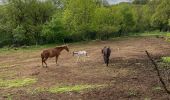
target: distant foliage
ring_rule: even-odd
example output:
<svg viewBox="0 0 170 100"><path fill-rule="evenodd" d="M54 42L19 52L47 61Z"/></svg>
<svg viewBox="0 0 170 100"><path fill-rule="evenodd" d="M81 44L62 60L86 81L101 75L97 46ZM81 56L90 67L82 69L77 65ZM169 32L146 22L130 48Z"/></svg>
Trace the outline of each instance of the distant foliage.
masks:
<svg viewBox="0 0 170 100"><path fill-rule="evenodd" d="M148 0L133 0L133 3L136 4L146 4L150 1Z"/></svg>
<svg viewBox="0 0 170 100"><path fill-rule="evenodd" d="M67 34L66 33L64 29L64 27L61 21L61 17L58 16L62 16L57 14L53 16L51 21L47 22L43 27L42 32L42 37L45 39L46 43L59 43L63 42L63 41Z"/></svg>
<svg viewBox="0 0 170 100"><path fill-rule="evenodd" d="M19 46L24 45L29 45L49 43L60 43L80 41L84 40L99 39L105 40L111 38L109 37L114 37L128 35L131 33L150 31L156 30L165 31L170 31L170 0L135 0L131 3L123 3L115 5L111 5L105 0L6 0L6 4L0 5L0 47L7 45L12 45L14 44Z"/></svg>
<svg viewBox="0 0 170 100"><path fill-rule="evenodd" d="M20 45L25 44L28 42L26 42L27 40L26 34L25 36L26 31L23 26L17 26L15 30L14 28L12 34L14 39L14 41L13 39L14 44L22 44Z"/></svg>
<svg viewBox="0 0 170 100"><path fill-rule="evenodd" d="M162 2L157 6L156 11L153 15L152 18L152 25L157 28L159 28L160 31L168 31L170 28L168 24L170 23L168 22L170 18L170 0L162 0Z"/></svg>
<svg viewBox="0 0 170 100"><path fill-rule="evenodd" d="M41 39L41 37L42 25L51 19L52 14L53 16L54 11L54 7L52 2L50 1L29 0L9 0L7 4L3 5L1 5L5 12L6 16L3 16L5 17L1 19L5 21L1 24L5 23L5 24L10 27L8 31L9 31L13 38L12 37L13 44L22 45L27 44L25 45L31 44L35 44L40 43Z"/></svg>
<svg viewBox="0 0 170 100"><path fill-rule="evenodd" d="M90 26L92 19L92 14L93 14L97 4L96 5L93 1L95 0L69 0L69 1L66 5L66 7L64 11L63 12L63 23L65 27L66 31L73 35L81 34L83 40L84 40L87 38L84 36L91 32Z"/></svg>

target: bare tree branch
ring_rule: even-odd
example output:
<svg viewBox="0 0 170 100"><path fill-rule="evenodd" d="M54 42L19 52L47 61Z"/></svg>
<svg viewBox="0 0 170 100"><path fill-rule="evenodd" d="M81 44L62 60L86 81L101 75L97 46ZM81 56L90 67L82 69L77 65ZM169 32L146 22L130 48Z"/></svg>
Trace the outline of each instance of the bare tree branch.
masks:
<svg viewBox="0 0 170 100"><path fill-rule="evenodd" d="M168 94L170 94L170 91L168 90L166 85L163 79L160 74L160 72L158 68L158 65L156 63L151 57L148 51L147 50L145 51L148 57L151 61L154 66L155 66L155 70L157 71L157 76L158 76L161 83L163 87Z"/></svg>

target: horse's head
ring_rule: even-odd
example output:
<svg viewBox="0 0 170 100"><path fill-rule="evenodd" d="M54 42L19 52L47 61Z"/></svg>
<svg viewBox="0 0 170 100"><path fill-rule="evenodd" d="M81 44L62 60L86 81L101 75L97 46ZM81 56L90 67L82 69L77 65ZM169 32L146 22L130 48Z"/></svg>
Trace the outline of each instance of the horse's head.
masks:
<svg viewBox="0 0 170 100"><path fill-rule="evenodd" d="M68 45L65 45L63 46L66 51L69 52L69 50Z"/></svg>

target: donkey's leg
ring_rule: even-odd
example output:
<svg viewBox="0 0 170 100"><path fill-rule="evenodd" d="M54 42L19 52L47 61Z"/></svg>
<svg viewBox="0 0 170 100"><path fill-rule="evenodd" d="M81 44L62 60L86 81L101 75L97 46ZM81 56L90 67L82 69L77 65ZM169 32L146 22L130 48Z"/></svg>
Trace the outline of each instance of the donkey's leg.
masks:
<svg viewBox="0 0 170 100"><path fill-rule="evenodd" d="M104 63L107 64L107 57L105 56L103 56L104 60Z"/></svg>
<svg viewBox="0 0 170 100"><path fill-rule="evenodd" d="M107 58L106 64L108 67L109 61L109 59Z"/></svg>
<svg viewBox="0 0 170 100"><path fill-rule="evenodd" d="M84 58L86 57L83 57L83 61L84 63L86 59Z"/></svg>
<svg viewBox="0 0 170 100"><path fill-rule="evenodd" d="M109 56L107 59L107 67L109 63Z"/></svg>
<svg viewBox="0 0 170 100"><path fill-rule="evenodd" d="M78 63L80 56L78 55L76 63Z"/></svg>

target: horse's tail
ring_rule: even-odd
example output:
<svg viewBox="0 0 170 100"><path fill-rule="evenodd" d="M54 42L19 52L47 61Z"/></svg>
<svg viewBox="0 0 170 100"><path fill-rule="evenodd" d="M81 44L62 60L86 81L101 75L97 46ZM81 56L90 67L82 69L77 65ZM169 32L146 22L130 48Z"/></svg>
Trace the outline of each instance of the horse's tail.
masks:
<svg viewBox="0 0 170 100"><path fill-rule="evenodd" d="M41 58L44 59L44 55L45 54L41 53Z"/></svg>
<svg viewBox="0 0 170 100"><path fill-rule="evenodd" d="M41 58L44 58L43 53L41 53Z"/></svg>
<svg viewBox="0 0 170 100"><path fill-rule="evenodd" d="M43 67L43 63L44 57L42 52L41 55L42 65Z"/></svg>
<svg viewBox="0 0 170 100"><path fill-rule="evenodd" d="M107 56L109 57L110 56L111 52L110 48L107 48Z"/></svg>

